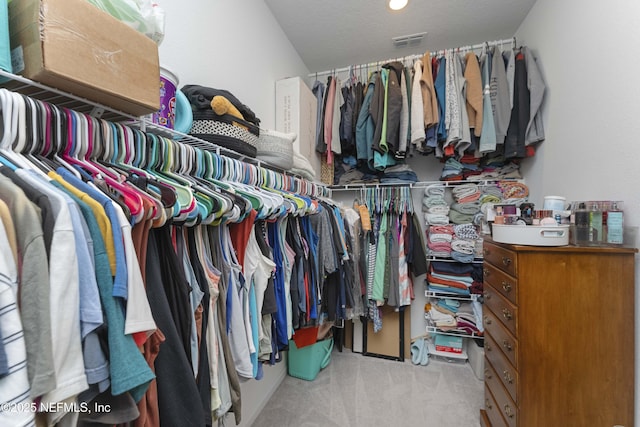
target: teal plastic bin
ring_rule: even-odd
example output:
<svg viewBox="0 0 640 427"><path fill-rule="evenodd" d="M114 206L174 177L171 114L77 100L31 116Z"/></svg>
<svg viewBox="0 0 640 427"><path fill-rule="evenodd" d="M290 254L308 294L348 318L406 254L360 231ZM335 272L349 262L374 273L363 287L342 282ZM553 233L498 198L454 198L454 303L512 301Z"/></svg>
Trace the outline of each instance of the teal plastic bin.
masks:
<svg viewBox="0 0 640 427"><path fill-rule="evenodd" d="M333 338L319 341L314 344L298 349L293 340L289 340L289 347L287 364L288 370L288 375L297 378L309 381L313 381L317 376L320 370L325 368L330 363L333 346Z"/></svg>

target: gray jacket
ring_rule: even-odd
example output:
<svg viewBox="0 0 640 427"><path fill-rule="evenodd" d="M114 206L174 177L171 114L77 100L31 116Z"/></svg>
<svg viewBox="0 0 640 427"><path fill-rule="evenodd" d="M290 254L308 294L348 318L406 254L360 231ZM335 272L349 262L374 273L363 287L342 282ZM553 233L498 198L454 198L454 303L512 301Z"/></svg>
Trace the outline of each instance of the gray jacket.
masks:
<svg viewBox="0 0 640 427"><path fill-rule="evenodd" d="M525 58L527 73L527 85L530 92L530 116L525 135L525 143L528 145L542 141L545 139L541 107L543 100L546 87L535 57L529 48L525 46L522 48Z"/></svg>

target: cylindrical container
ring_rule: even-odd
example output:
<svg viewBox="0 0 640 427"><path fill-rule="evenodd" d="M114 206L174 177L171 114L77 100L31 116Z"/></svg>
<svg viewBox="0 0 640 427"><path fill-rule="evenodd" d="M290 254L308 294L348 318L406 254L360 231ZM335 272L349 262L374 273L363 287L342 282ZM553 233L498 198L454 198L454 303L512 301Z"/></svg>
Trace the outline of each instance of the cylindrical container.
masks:
<svg viewBox="0 0 640 427"><path fill-rule="evenodd" d="M590 208L590 226L591 230L590 241L595 244L596 244L602 241L602 212L599 207L597 202L592 202Z"/></svg>
<svg viewBox="0 0 640 427"><path fill-rule="evenodd" d="M544 196L543 209L545 210L560 211L565 210L566 204L566 198L559 196Z"/></svg>
<svg viewBox="0 0 640 427"><path fill-rule="evenodd" d="M608 212L607 217L607 243L612 244L623 244L623 211L621 210L616 202L614 202L611 208Z"/></svg>
<svg viewBox="0 0 640 427"><path fill-rule="evenodd" d="M590 226L590 215L584 203L580 203L577 210L575 212L575 241L576 245L588 245L590 240L591 233Z"/></svg>
<svg viewBox="0 0 640 427"><path fill-rule="evenodd" d="M177 76L166 68L161 66L160 69L160 89L159 93L160 99L160 108L157 112L153 114L152 122L171 129L174 129L176 108L176 93L179 81Z"/></svg>

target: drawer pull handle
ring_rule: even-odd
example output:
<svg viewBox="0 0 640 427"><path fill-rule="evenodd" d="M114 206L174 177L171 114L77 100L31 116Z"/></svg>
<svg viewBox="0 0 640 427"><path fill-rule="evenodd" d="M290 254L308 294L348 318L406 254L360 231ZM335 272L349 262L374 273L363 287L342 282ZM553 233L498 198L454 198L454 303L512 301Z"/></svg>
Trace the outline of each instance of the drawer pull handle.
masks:
<svg viewBox="0 0 640 427"><path fill-rule="evenodd" d="M484 323L487 325L491 325L492 322L491 319L486 316L484 318Z"/></svg>
<svg viewBox="0 0 640 427"><path fill-rule="evenodd" d="M492 410L493 409L491 404L489 400L490 399L485 399L485 408L489 410Z"/></svg>
<svg viewBox="0 0 640 427"><path fill-rule="evenodd" d="M491 352L493 350L491 346L487 343L485 343L485 349L487 352Z"/></svg>
<svg viewBox="0 0 640 427"><path fill-rule="evenodd" d="M490 380L492 377L492 376L489 370L487 369L485 369L485 378L486 380Z"/></svg>
<svg viewBox="0 0 640 427"><path fill-rule="evenodd" d="M503 265L505 266L509 266L512 262L512 260L511 259L507 257L503 257L502 260Z"/></svg>
<svg viewBox="0 0 640 427"><path fill-rule="evenodd" d="M506 308L502 310L503 317L507 320L511 320L512 318L512 313Z"/></svg>
<svg viewBox="0 0 640 427"><path fill-rule="evenodd" d="M512 345L507 340L503 340L502 347L508 351L512 351Z"/></svg>
<svg viewBox="0 0 640 427"><path fill-rule="evenodd" d="M488 256L490 253L490 251L488 249L484 248L483 249L483 254L484 256Z"/></svg>
<svg viewBox="0 0 640 427"><path fill-rule="evenodd" d="M515 414L514 415L512 408L511 409L510 405L506 404L504 407L505 413L509 418L513 418Z"/></svg>
<svg viewBox="0 0 640 427"><path fill-rule="evenodd" d="M514 383L513 382L513 378L509 372L505 370L504 372L503 370L503 377L506 382L510 384Z"/></svg>
<svg viewBox="0 0 640 427"><path fill-rule="evenodd" d="M502 283L502 287L505 292L509 293L512 289L512 287L510 283L503 281Z"/></svg>
<svg viewBox="0 0 640 427"><path fill-rule="evenodd" d="M483 273L485 277L489 277L490 275L490 270L486 269L485 270L484 268Z"/></svg>
<svg viewBox="0 0 640 427"><path fill-rule="evenodd" d="M488 300L491 299L491 293L489 291L485 291L484 294L484 298Z"/></svg>

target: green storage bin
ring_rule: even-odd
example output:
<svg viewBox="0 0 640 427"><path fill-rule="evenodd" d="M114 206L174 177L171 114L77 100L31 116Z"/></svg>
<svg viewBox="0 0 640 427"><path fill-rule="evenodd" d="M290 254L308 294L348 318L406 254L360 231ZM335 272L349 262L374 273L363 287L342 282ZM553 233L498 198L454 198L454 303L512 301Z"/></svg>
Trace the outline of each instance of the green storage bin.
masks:
<svg viewBox="0 0 640 427"><path fill-rule="evenodd" d="M313 381L317 376L320 370L325 368L330 363L333 346L333 338L319 341L314 344L298 349L293 340L289 340L289 347L287 364L288 370L288 375L297 378L309 381Z"/></svg>

